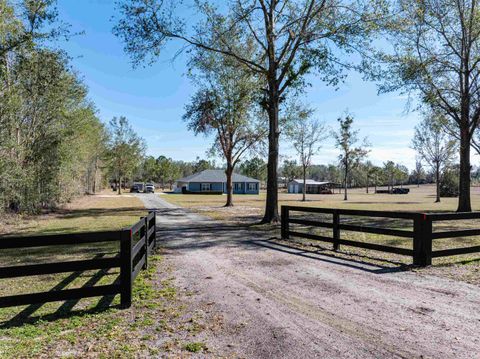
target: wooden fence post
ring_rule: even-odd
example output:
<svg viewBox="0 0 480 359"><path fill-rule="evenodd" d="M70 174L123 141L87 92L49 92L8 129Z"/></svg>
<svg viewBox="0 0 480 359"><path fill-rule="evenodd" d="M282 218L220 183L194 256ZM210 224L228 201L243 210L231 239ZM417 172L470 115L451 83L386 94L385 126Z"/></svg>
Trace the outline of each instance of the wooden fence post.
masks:
<svg viewBox="0 0 480 359"><path fill-rule="evenodd" d="M339 218L339 214L337 210L334 210L333 215L333 240L334 238L333 248L335 251L339 250L340 246L339 242L340 238L340 233L339 222L340 222Z"/></svg>
<svg viewBox="0 0 480 359"><path fill-rule="evenodd" d="M121 306L124 308L130 308L132 301L132 233L130 228L121 230L120 256L121 264L120 278L121 292Z"/></svg>
<svg viewBox="0 0 480 359"><path fill-rule="evenodd" d="M420 266L426 266L431 265L432 261L432 222L427 214L421 214L415 217L414 221L413 256L413 264Z"/></svg>
<svg viewBox="0 0 480 359"><path fill-rule="evenodd" d="M156 251L157 247L157 239L156 222L156 211L153 211L154 216L153 219L154 235L154 248Z"/></svg>
<svg viewBox="0 0 480 359"><path fill-rule="evenodd" d="M147 215L144 219L144 233L143 231L145 238L144 250L145 252L145 262L143 268L144 270L148 269L148 265L149 245L149 239L148 234L149 226L148 217Z"/></svg>
<svg viewBox="0 0 480 359"><path fill-rule="evenodd" d="M281 209L281 235L282 239L289 239L289 210L288 206L282 206Z"/></svg>

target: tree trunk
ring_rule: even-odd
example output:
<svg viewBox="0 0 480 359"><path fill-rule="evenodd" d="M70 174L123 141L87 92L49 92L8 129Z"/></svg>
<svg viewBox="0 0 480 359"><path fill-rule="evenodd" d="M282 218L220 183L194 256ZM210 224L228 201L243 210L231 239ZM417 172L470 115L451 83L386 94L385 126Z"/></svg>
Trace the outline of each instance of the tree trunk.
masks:
<svg viewBox="0 0 480 359"><path fill-rule="evenodd" d="M232 179L233 167L230 162L227 162L227 167L225 171L226 177L226 181L227 199L227 203L226 201L225 207L232 207L233 205L233 192Z"/></svg>
<svg viewBox="0 0 480 359"><path fill-rule="evenodd" d="M97 181L98 163L98 156L95 157L94 174L93 179L93 183L92 187L93 193L94 195L96 192Z"/></svg>
<svg viewBox="0 0 480 359"><path fill-rule="evenodd" d="M122 179L123 178L119 177L118 186L118 195L121 195Z"/></svg>
<svg viewBox="0 0 480 359"><path fill-rule="evenodd" d="M345 165L345 170L344 187L344 199L345 201L348 200L347 188L348 184L347 186L348 172L348 165Z"/></svg>
<svg viewBox="0 0 480 359"><path fill-rule="evenodd" d="M278 206L278 193L277 170L278 164L279 142L279 101L277 92L278 92L276 81L272 81L269 85L268 107L269 127L269 147L268 151L267 178L267 188L265 212L262 223L275 223L279 221Z"/></svg>
<svg viewBox="0 0 480 359"><path fill-rule="evenodd" d="M366 192L368 195L369 191L369 177L367 174L366 188Z"/></svg>
<svg viewBox="0 0 480 359"><path fill-rule="evenodd" d="M440 166L437 162L436 165L435 173L436 177L436 199L435 203L439 203L440 201Z"/></svg>
<svg viewBox="0 0 480 359"><path fill-rule="evenodd" d="M467 129L462 128L461 132L460 151L460 168L459 191L459 200L458 205L457 212L471 212L470 185L470 173L471 169L470 162L470 139L467 125Z"/></svg>
<svg viewBox="0 0 480 359"><path fill-rule="evenodd" d="M306 166L303 166L303 184L302 197L302 201L305 202L306 200Z"/></svg>

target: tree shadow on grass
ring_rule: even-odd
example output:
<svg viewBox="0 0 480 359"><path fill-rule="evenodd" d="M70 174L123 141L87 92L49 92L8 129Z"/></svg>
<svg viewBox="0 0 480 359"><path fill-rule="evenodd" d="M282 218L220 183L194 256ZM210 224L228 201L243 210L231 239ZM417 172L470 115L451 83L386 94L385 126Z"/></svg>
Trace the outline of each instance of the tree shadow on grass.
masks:
<svg viewBox="0 0 480 359"><path fill-rule="evenodd" d="M20 317L16 316L13 318L0 324L0 330L21 327L25 325L33 325L39 322L53 322L62 319L87 316L97 314L113 309L121 309L120 304L112 305L115 296L103 296L98 304L91 308L74 310L61 312L56 312L43 315L31 316L22 316ZM67 301L64 303L68 303L71 301Z"/></svg>
<svg viewBox="0 0 480 359"><path fill-rule="evenodd" d="M81 299L77 299L65 301L55 312L41 315L34 315L43 307L45 303L35 304L30 304L11 318L5 321L0 323L0 329L7 329L15 327L20 327L26 324L34 324L40 321L54 321L58 319L99 313L110 309L119 307L118 305L112 306L115 295L102 296L95 306L91 308L74 310L74 307L79 303ZM69 285L77 279L85 275L85 271L77 271L72 273L50 289L50 292L63 290ZM101 269L89 277L89 278L80 288L92 287L99 282L106 276L109 275L109 269ZM112 284L118 284L120 280L118 276ZM96 259L103 257L101 254L94 257Z"/></svg>
<svg viewBox="0 0 480 359"><path fill-rule="evenodd" d="M136 207L125 207L123 208L100 208L82 209L74 210L60 211L56 213L59 218L69 219L83 217L93 217L109 215L120 215L125 214L136 213L142 210L142 208Z"/></svg>
<svg viewBox="0 0 480 359"><path fill-rule="evenodd" d="M117 255L119 251L119 243L113 242L99 242L101 243L85 244L79 244L72 248L72 245L55 245L40 247L9 249L0 251L0 263L4 266L47 263L63 258L67 261L70 259L88 259L98 254L108 257L112 257Z"/></svg>

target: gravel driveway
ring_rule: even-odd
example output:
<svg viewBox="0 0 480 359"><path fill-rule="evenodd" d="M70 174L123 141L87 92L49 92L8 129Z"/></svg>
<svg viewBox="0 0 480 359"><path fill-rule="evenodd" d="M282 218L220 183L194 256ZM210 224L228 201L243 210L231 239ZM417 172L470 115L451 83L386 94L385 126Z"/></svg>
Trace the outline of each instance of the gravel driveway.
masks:
<svg viewBox="0 0 480 359"><path fill-rule="evenodd" d="M160 238L167 251L166 260L174 269L173 274L177 285L194 293L189 299L194 309L203 313L219 326L212 325L198 337L209 345L211 356L264 358L480 358L480 287L447 279L415 272L390 271L375 265L314 254L274 243L263 232L221 224L172 205L158 195L139 195L147 207L158 210L158 222Z"/></svg>

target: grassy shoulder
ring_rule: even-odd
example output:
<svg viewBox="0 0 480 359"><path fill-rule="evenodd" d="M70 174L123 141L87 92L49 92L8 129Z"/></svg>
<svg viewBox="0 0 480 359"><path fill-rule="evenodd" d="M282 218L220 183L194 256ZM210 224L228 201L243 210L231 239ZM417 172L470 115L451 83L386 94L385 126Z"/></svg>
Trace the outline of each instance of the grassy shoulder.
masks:
<svg viewBox="0 0 480 359"><path fill-rule="evenodd" d="M117 230L134 224L140 216L145 215L146 211L142 202L134 196L126 194L124 195L117 195L110 192L105 192L97 195L85 196L77 199L54 212L36 216L14 216L6 217L0 224L0 235L56 234L64 233L97 231L108 230Z"/></svg>
<svg viewBox="0 0 480 359"><path fill-rule="evenodd" d="M120 309L120 295L0 309L0 358L72 357L91 358L130 358L160 356L171 353L176 356L183 356L190 352L204 352L209 349L196 336L204 328L200 318L187 312L182 301L183 291L175 287L171 272L160 254L149 257L149 269L140 273L133 285L133 303L131 309ZM2 232L17 235L63 233L119 229L134 224L146 211L141 201L134 196L105 194L80 198L55 213L18 220L4 228ZM111 284L119 278L119 268L105 270L99 270L6 279L0 280L0 296L13 295ZM0 252L0 262L4 266L111 257L119 252L118 242L117 243L47 247Z"/></svg>
<svg viewBox="0 0 480 359"><path fill-rule="evenodd" d="M199 343L196 336L203 326L198 324L199 319L185 313L185 307L179 302L177 289L173 283L173 279L163 265L161 255L151 256L149 269L141 273L134 283L132 308L124 310L119 308L119 297L86 299L56 303L50 303L40 306L31 306L0 309L0 358L32 358L45 357L80 358L132 358L157 356L169 353L179 356L183 353L204 351L208 350L205 344ZM118 272L103 276L97 284L106 284ZM88 277L85 272L81 277Z"/></svg>

